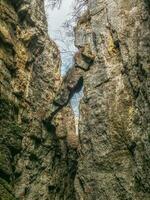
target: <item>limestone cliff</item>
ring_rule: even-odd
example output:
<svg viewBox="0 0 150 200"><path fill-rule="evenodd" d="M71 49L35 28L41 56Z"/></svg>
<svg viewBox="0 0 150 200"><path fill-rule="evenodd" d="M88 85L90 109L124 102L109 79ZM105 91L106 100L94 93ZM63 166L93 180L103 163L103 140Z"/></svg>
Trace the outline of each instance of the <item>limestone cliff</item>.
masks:
<svg viewBox="0 0 150 200"><path fill-rule="evenodd" d="M0 79L1 83L0 112L1 127L0 132L0 200L75 200L133 200L148 200L150 195L150 147L149 143L150 123L150 47L150 5L148 0L129 0L125 1L93 0L88 0L88 10L79 20L75 29L75 44L79 50L75 55L73 67L61 81L60 74L60 56L58 48L52 40L48 37L46 20L43 0L0 0ZM84 95L80 105L79 138L75 135L74 117L68 102L74 93L84 87Z"/></svg>
<svg viewBox="0 0 150 200"><path fill-rule="evenodd" d="M150 104L149 100L150 94L150 43L150 19L149 12L150 6L148 1L104 1L98 0L92 1L88 0L88 11L79 20L75 29L75 44L79 50L75 55L74 60L74 66L68 73L64 79L58 92L55 98L55 104L61 106L66 105L72 95L72 91L80 90L83 85L84 89L84 96L80 105L79 141L78 154L79 152L78 164L78 168L75 179L76 199L93 200L98 199L123 200L132 199L136 200L149 199L150 193L150 164L150 147L149 143L150 125Z"/></svg>
<svg viewBox="0 0 150 200"><path fill-rule="evenodd" d="M53 120L53 122L49 121L49 125L45 126L43 122L47 114L53 112L53 100L61 82L60 73L60 56L58 48L55 44L48 36L46 20L44 9L44 0L29 1L1 0L0 5L0 76L1 80L0 113L1 122L0 137L0 200L27 199L27 200L44 199L74 199L74 186L73 182L76 169L76 140L72 141L72 145L67 143L68 131L74 133L72 112L69 107L64 108ZM62 120L64 114L68 119L68 116L73 127L65 126ZM62 116L60 120L59 116Z"/></svg>
<svg viewBox="0 0 150 200"><path fill-rule="evenodd" d="M90 49L96 57L91 65L86 65L89 61L89 57L81 53L82 58L77 66L84 71L82 73L84 84L84 95L80 107L81 114L79 127L80 141L80 150L78 164L78 170L76 175L75 184L77 199L96 200L94 199L103 200L107 199L114 200L133 200L149 199L150 195L150 145L149 141L150 127L150 45L150 6L149 1L137 0L118 1L88 0L88 6L90 17L85 18L89 20L79 20L75 30L76 36L76 46L80 48ZM83 63L86 59L86 64Z"/></svg>

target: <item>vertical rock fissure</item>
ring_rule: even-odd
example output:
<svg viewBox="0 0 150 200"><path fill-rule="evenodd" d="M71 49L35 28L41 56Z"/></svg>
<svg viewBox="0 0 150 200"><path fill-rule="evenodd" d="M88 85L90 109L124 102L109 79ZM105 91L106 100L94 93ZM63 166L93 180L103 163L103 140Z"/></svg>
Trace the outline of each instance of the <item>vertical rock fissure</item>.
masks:
<svg viewBox="0 0 150 200"><path fill-rule="evenodd" d="M71 71L74 66L74 61L73 57L76 50L77 50L75 46L74 45L74 37L73 24L75 24L73 14L74 7L73 5L76 1L66 1L68 2L50 1L46 0L45 2L45 6L47 15L49 34L53 39L56 43L59 48L61 57L61 65L60 69L62 77L61 76L62 82L66 82L66 77L69 76L69 71ZM76 133L78 133L79 110L79 106L82 95L82 93L83 89L78 89L78 84L75 89L74 87L75 86L70 83L69 87L70 93L68 99L65 103L64 101L64 107L68 104L70 104L74 114L75 126ZM54 111L49 119L57 113L57 112L62 109L60 107ZM84 8L80 7L80 12ZM54 14L55 18L52 18ZM64 25L68 23L68 26ZM58 104L55 101L54 104ZM78 6L77 1L76 3ZM66 26L65 28L63 27Z"/></svg>
<svg viewBox="0 0 150 200"><path fill-rule="evenodd" d="M107 199L116 200L149 200L150 192L150 147L149 143L150 123L150 109L149 105L150 83L150 75L149 71L150 61L150 47L149 43L150 33L150 16L148 0L129 0L125 1L97 0L88 0L88 11L80 17L75 28L75 46L79 49L74 55L73 67L62 78L60 71L61 63L60 52L56 44L49 38L43 0L30 0L22 1L0 0L0 89L0 118L1 122L0 135L0 199L5 200L35 200L39 199L44 200L103 200ZM74 114L71 108L70 103L75 95L82 90L84 94L80 102L80 113L79 122L74 120Z"/></svg>

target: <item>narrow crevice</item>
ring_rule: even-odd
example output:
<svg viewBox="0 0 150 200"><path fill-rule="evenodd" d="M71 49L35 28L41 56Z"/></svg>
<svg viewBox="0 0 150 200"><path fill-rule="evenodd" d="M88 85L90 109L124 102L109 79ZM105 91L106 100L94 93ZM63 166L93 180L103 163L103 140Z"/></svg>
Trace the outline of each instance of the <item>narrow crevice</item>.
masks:
<svg viewBox="0 0 150 200"><path fill-rule="evenodd" d="M79 79L77 83L69 92L68 98L66 102L65 101L63 105L58 104L54 99L53 105L55 109L48 118L44 119L43 122L43 123L47 128L50 132L54 131L55 127L50 123L58 112L62 109L63 109L63 107L67 106L74 94L80 92L83 86L83 77L79 78Z"/></svg>

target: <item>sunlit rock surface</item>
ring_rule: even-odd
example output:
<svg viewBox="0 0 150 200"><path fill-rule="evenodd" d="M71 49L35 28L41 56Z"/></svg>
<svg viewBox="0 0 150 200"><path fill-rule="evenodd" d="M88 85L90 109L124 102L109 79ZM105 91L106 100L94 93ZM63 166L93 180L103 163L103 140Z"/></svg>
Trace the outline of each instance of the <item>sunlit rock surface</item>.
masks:
<svg viewBox="0 0 150 200"><path fill-rule="evenodd" d="M79 131L80 145L78 165L78 169L75 180L76 196L77 199L95 200L95 199L102 200L108 199L115 200L123 200L132 199L136 200L143 199L149 199L150 193L150 146L149 142L150 126L150 106L149 102L150 92L150 43L150 28L149 5L148 1L114 1L90 0L88 4L90 15L90 19L78 24L76 28L76 45L79 47L89 44L96 53L96 57L93 63L87 71L83 73L84 85L84 95L80 107L80 115Z"/></svg>
<svg viewBox="0 0 150 200"><path fill-rule="evenodd" d="M74 64L64 78L60 78L60 53L54 42L48 37L46 19L44 9L43 0L32 1L0 0L0 80L1 84L0 111L1 128L0 133L0 199L5 200L40 200L103 200L107 199L114 200L148 200L150 195L150 151L149 138L150 128L149 124L150 120L150 58L149 54L150 50L149 40L150 36L150 19L149 15L150 5L148 1L140 0L116 1L88 0L88 10L79 20L75 29L75 44L78 50L74 57ZM76 133L74 116L70 107L69 103L75 92L79 92L83 86L84 94L80 105L79 138Z"/></svg>

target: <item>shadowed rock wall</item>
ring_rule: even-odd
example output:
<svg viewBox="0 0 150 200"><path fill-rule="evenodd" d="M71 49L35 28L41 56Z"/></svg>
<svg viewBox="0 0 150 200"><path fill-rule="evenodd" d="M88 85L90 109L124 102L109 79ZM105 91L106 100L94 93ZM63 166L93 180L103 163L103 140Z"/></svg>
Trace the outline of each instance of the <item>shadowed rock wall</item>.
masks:
<svg viewBox="0 0 150 200"><path fill-rule="evenodd" d="M60 73L60 55L56 45L48 36L47 26L44 8L44 0L30 1L18 1L0 0L0 7L0 77L1 81L0 112L1 125L0 134L0 200L27 199L27 200L44 199L75 199L73 183L76 169L76 141L71 143L67 143L68 132L71 128L73 134L75 133L74 126L74 122L72 112L69 106L60 112L59 115L68 115L72 126L67 128L67 121L64 126L62 119L54 119L52 125L49 120L49 126L46 127L43 123L47 113L51 113L53 109L53 100L61 82Z"/></svg>

